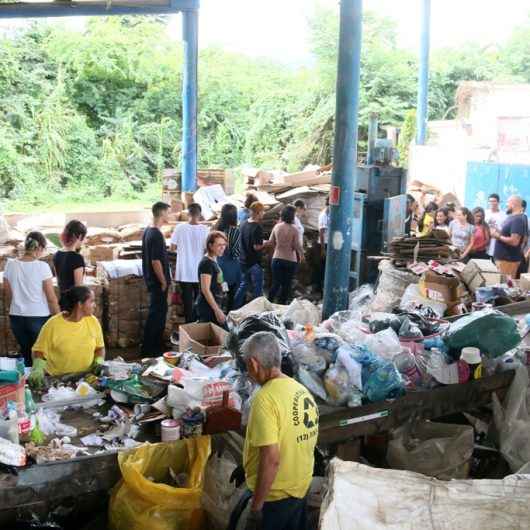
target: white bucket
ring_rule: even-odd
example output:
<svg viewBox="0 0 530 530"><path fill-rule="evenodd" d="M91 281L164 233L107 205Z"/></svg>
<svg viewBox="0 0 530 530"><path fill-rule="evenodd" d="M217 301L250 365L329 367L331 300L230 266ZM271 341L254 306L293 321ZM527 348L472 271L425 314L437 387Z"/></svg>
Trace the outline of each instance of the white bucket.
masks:
<svg viewBox="0 0 530 530"><path fill-rule="evenodd" d="M168 442L175 441L180 439L180 425L178 421L171 419L166 419L161 422L161 442Z"/></svg>

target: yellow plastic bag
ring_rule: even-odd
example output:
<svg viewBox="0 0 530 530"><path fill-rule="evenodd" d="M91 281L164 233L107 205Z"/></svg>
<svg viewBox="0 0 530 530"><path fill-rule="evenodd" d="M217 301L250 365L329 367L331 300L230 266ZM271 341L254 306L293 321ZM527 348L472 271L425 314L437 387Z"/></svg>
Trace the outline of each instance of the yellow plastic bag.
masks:
<svg viewBox="0 0 530 530"><path fill-rule="evenodd" d="M109 508L109 521L111 530L199 530L203 522L203 513L200 505L205 467L210 453L210 437L205 436L170 443L146 444L132 451L120 453L117 458L123 478L112 491ZM187 473L187 487L179 488L166 484L170 478L169 467L176 474Z"/></svg>

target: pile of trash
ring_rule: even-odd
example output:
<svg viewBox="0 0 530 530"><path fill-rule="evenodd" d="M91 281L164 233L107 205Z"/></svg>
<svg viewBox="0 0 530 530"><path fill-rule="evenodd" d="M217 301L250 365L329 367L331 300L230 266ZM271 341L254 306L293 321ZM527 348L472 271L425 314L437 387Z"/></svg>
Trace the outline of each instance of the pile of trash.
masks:
<svg viewBox="0 0 530 530"><path fill-rule="evenodd" d="M209 338L187 337L188 345L183 342L186 326L181 327L180 351L168 352L159 358L131 364L119 359L105 362L102 372L50 387L35 403L22 375L13 370L12 361L0 362L0 373L14 378L9 399L1 406L0 429L0 462L10 465L25 465L27 456L38 462L54 461L81 455L132 448L146 441L167 441L236 430L246 423L252 398L258 387L247 374L241 353L243 342L257 332L269 331L279 340L283 372L299 381L322 403L335 407L353 407L398 398L411 391L427 391L437 386L463 383L527 362L526 351L518 346L529 327L525 321L522 329L513 318L492 309L476 311L452 323L439 320L429 307L397 309L392 312L371 312L375 296L371 286L364 286L350 296L350 310L338 312L322 322L319 308L307 301L296 300L289 306L276 306L258 298L229 317L230 332L213 328L214 335L223 339L214 348ZM72 412L90 417L93 427L82 432L70 421ZM214 324L190 324L195 330Z"/></svg>

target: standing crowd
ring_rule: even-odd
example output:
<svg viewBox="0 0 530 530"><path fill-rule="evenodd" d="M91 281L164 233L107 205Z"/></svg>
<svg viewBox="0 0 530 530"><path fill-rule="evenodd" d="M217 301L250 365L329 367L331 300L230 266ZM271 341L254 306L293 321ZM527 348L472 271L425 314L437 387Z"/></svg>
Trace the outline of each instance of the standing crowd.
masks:
<svg viewBox="0 0 530 530"><path fill-rule="evenodd" d="M242 307L247 301L263 296L264 284L263 253L272 252L272 280L269 295L270 301L285 304L290 300L293 282L300 263L304 260L303 239L304 230L300 217L305 213L305 204L300 200L283 208L279 221L274 227L269 239L265 238L262 222L265 209L253 194L248 194L244 207L238 211L237 207L226 203L222 208L219 220L211 229L201 222L201 206L195 202L188 207L188 222L177 224L171 237L171 250L176 252L176 264L174 274L170 273L169 258L161 227L169 222L170 205L160 201L152 206L153 222L145 231L142 240L143 274L149 293L149 312L145 327L142 351L143 355L159 355L163 349L162 339L169 305L175 294L171 288L172 280L179 286L186 322L211 322L226 328L226 316L229 311Z"/></svg>
<svg viewBox="0 0 530 530"><path fill-rule="evenodd" d="M494 193L488 196L489 208L485 210L478 206L471 211L465 207L456 207L450 204L442 208L434 201L421 205L412 195L408 195L405 230L407 234L422 237L428 236L433 230L443 230L448 234L451 244L459 250L461 259L466 262L472 259L492 259L501 273L515 279L521 274L528 271L528 260L530 255L529 236L529 219L526 213L527 202L515 194L507 200L506 211L501 210L499 195Z"/></svg>

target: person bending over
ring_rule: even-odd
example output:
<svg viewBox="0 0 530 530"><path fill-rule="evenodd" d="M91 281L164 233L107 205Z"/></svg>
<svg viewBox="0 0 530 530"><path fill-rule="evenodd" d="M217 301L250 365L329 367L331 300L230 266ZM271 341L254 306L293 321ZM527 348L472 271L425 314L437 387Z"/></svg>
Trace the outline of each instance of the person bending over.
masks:
<svg viewBox="0 0 530 530"><path fill-rule="evenodd" d="M63 295L64 310L52 317L44 324L32 349L33 353L33 366L29 378L30 384L35 387L43 386L45 373L54 376L61 376L66 374L87 372L97 368L104 362L105 354L103 335L101 325L94 315L95 299L93 292L87 286L77 286L68 291Z"/></svg>
<svg viewBox="0 0 530 530"><path fill-rule="evenodd" d="M249 376L261 386L252 401L243 452L243 464L247 485L252 494L247 530L305 530L307 522L306 509L306 496L312 479L314 463L314 452L319 430L319 415L317 406L312 396L304 386L281 372L281 350L277 339L271 332L258 332L246 340L243 346L243 355Z"/></svg>

